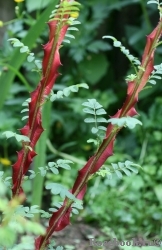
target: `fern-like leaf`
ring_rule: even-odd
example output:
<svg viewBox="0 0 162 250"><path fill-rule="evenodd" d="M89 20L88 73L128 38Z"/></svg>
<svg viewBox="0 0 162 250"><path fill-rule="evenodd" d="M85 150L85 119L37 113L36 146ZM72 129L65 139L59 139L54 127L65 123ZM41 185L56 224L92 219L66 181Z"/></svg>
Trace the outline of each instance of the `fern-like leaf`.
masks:
<svg viewBox="0 0 162 250"><path fill-rule="evenodd" d="M127 116L129 117L114 118L109 119L108 122L111 122L111 124L116 125L119 127L121 127L125 126L131 129L133 129L137 124L142 125L142 124L143 123L136 118L132 117Z"/></svg>
<svg viewBox="0 0 162 250"><path fill-rule="evenodd" d="M60 90L56 93L55 94L52 90L49 97L47 97L48 100L49 98L52 103L54 101L60 99L64 97L68 97L72 92L75 93L73 92L78 92L79 90L79 88L84 88L88 89L89 88L87 84L85 83L80 83L82 84L78 84L67 87L62 90Z"/></svg>
<svg viewBox="0 0 162 250"><path fill-rule="evenodd" d="M97 140L95 140L91 139L87 141L88 143L92 142L96 145L98 145L103 138L105 134L106 128L106 127L98 125L101 123L107 123L108 121L103 117L100 116L107 114L106 113L106 112L101 104L96 101L96 99L88 99L88 101L81 104L86 107L83 110L83 112L92 116L93 114L93 117L89 117L84 120L84 122L88 123L92 123L94 125L91 130L92 134L96 134L97 136Z"/></svg>
<svg viewBox="0 0 162 250"><path fill-rule="evenodd" d="M154 85L157 83L155 82L159 79L160 81L162 78L160 75L162 75L162 63L158 65L156 65L154 66L154 70L152 72L150 77L149 78L148 82Z"/></svg>
<svg viewBox="0 0 162 250"><path fill-rule="evenodd" d="M121 162L116 163L118 164L114 163L111 163L112 167L113 168L105 167L101 168L97 173L96 171L96 174L101 176L103 177L107 176L110 180L112 178L112 174L116 174L118 178L122 178L123 176L122 172L126 173L125 174L125 175L130 176L134 173L137 174L138 172L138 168L141 167L139 164L136 164L128 160L123 163Z"/></svg>

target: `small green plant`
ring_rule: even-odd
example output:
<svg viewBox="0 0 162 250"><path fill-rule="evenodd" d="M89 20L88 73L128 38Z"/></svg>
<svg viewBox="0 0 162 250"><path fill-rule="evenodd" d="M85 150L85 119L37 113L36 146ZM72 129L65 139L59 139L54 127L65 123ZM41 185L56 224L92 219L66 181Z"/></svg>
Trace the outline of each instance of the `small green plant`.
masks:
<svg viewBox="0 0 162 250"><path fill-rule="evenodd" d="M100 104L94 99L88 99L88 102L85 102L81 104L87 108L82 109L84 110L82 111L92 116L93 114L93 117L86 118L84 121L86 122L84 123L91 123L95 125L93 126L91 130L92 134L96 134L97 136L97 140L91 139L90 139L87 141L88 143L93 142L94 144L99 146L99 145L104 137L105 135L106 127L98 125L101 123L107 123L108 121L103 117L100 116L107 114L106 113L106 112L103 108L101 104Z"/></svg>
<svg viewBox="0 0 162 250"><path fill-rule="evenodd" d="M14 198L10 202L7 197L7 190L6 186L8 186L8 183L6 183L6 178L4 181L3 178L3 174L5 173L0 172L0 210L1 214L0 219L1 223L0 232L0 248L3 249L21 250L25 249L29 249L34 250L34 235L44 234L45 232L45 228L38 223L30 221L24 217L30 218L32 217L34 212L35 212L35 208L33 207L29 212L29 208L26 208L19 204L23 203L24 197L23 195ZM24 236L22 235L25 233L32 234L33 236L28 235ZM3 213L3 218L2 216Z"/></svg>

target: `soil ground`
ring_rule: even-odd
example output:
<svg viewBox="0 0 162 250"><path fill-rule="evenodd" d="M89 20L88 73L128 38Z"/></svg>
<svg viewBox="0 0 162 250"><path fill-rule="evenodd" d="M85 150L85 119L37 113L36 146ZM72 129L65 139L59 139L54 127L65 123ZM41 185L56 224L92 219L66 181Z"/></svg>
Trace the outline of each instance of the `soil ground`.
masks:
<svg viewBox="0 0 162 250"><path fill-rule="evenodd" d="M104 247L91 246L89 238L94 238L94 239L99 241L98 238L103 236L105 239L103 240L110 240L101 230L96 227L96 228L83 223L77 223L79 224L74 224L69 226L63 230L59 232L55 233L54 239L57 245L64 246L69 246L69 248L65 248L65 249L72 250L101 250L105 249L105 250L109 249L117 250L120 248L116 247L114 248L110 247L110 248L108 246L104 248Z"/></svg>

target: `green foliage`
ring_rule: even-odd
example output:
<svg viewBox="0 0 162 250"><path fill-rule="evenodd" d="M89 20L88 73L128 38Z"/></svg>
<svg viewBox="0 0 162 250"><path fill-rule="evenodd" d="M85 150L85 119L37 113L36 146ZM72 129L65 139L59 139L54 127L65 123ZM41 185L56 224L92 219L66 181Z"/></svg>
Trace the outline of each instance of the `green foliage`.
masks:
<svg viewBox="0 0 162 250"><path fill-rule="evenodd" d="M53 173L57 175L58 173L59 175L59 171L58 168L62 168L67 170L71 170L71 168L69 164L73 164L73 162L69 160L63 160L61 159L57 160L57 162L50 162L47 164L49 165L44 168L43 167L39 168L41 172L40 171L41 175L45 176L45 175L47 171L48 170L49 170Z"/></svg>
<svg viewBox="0 0 162 250"><path fill-rule="evenodd" d="M29 108L29 104L31 100L31 98L29 98L25 100L22 104L23 107L27 107L25 109L21 110L21 113L28 112L29 110L28 106ZM23 116L21 120L24 121L22 120L28 119L28 117L30 116L27 115Z"/></svg>
<svg viewBox="0 0 162 250"><path fill-rule="evenodd" d="M50 170L53 174L58 175L59 173L59 172L58 168L62 168L66 170L71 170L71 168L69 164L73 164L73 162L69 160L58 159L56 162L48 162L48 165L44 167L39 167L40 172L37 172L37 173L33 170L29 170L27 171L31 174L29 176L25 176L26 181L28 179L32 179L36 177L36 175L40 174L43 177L45 177L47 173L47 171L49 171Z"/></svg>
<svg viewBox="0 0 162 250"><path fill-rule="evenodd" d="M154 68L154 70L153 70L148 82L154 85L155 85L157 80L155 79L161 80L162 78L160 75L162 74L162 64L158 64L160 65L155 65Z"/></svg>
<svg viewBox="0 0 162 250"><path fill-rule="evenodd" d="M157 4L159 10L160 16L161 18L162 16L162 7L161 9L162 2L161 4L159 0L151 0L146 3L148 4Z"/></svg>
<svg viewBox="0 0 162 250"><path fill-rule="evenodd" d="M79 2L71 1L72 2L66 1L61 2L60 4L56 5L56 9L52 11L52 15L49 17L52 18L54 20L61 20L60 17L63 18L65 14L67 14L71 16L72 17L77 13L78 15L76 17L80 14L78 13L80 9L78 8L81 4Z"/></svg>
<svg viewBox="0 0 162 250"><path fill-rule="evenodd" d="M19 205L16 209L15 214L18 214L24 217L26 217L30 218L34 217L35 212L36 213L39 213L39 210L37 205L31 206L30 208L28 207L24 207L23 205Z"/></svg>
<svg viewBox="0 0 162 250"><path fill-rule="evenodd" d="M21 135L18 134L11 131L7 131L3 132L3 135L5 135L7 139L12 137L16 137L14 138L19 142L24 142L22 141L26 142L30 142L30 140L27 136Z"/></svg>
<svg viewBox="0 0 162 250"><path fill-rule="evenodd" d="M57 195L58 195L58 193L63 200L66 196L67 197L72 200L75 200L76 199L74 195L69 192L67 188L62 185L58 183L48 183L46 186L47 191L49 189L50 189L52 194Z"/></svg>
<svg viewBox="0 0 162 250"><path fill-rule="evenodd" d="M34 71L38 71L36 72L40 73L42 69L42 65L40 60L35 59L34 53L32 52L30 52L29 47L24 45L23 43L18 40L20 39L15 38L11 38L7 40L12 42L10 43L14 45L12 46L18 48L20 47L20 53L26 53L27 55L27 60L29 63L34 62L34 63L36 67L37 68L32 70Z"/></svg>
<svg viewBox="0 0 162 250"><path fill-rule="evenodd" d="M54 92L52 91L49 97L50 101L52 102L56 100L64 97L67 97L71 94L69 93L75 92L73 93L78 92L79 88L83 88L87 89L89 88L87 84L86 83L82 83L80 84L72 85L72 86L64 88L63 90L59 90L56 94L52 93Z"/></svg>
<svg viewBox="0 0 162 250"><path fill-rule="evenodd" d="M112 118L107 121L114 125L117 125L118 127L122 127L124 126L129 128L130 129L136 128L135 127L137 124L142 125L142 122L141 122L137 119L133 117L123 117L119 118Z"/></svg>
<svg viewBox="0 0 162 250"><path fill-rule="evenodd" d="M97 134L97 138L99 139L99 142L96 141L92 139L90 139L86 142L93 142L97 145L104 136L105 135L106 127L102 126L99 126L100 123L107 123L108 121L103 117L100 116L106 114L106 111L102 108L104 107L95 100L97 99L88 99L88 102L85 102L81 104L87 108L84 108L83 111L88 114L93 115L93 118L91 117L85 119L84 122L86 123L90 123L94 124L94 127L92 127L91 131L93 134Z"/></svg>
<svg viewBox="0 0 162 250"><path fill-rule="evenodd" d="M83 204L81 203L84 203L80 200L75 198L73 203L72 206L72 211L71 216L74 215L78 215L80 211L78 211L83 209ZM52 208L49 208L50 213L51 212L55 212L59 210L58 209L63 205L63 202L56 202L58 203L54 203ZM71 199L70 197L72 196L68 197Z"/></svg>
<svg viewBox="0 0 162 250"><path fill-rule="evenodd" d="M21 205L19 205L22 201L23 197L15 198L10 201L7 198L6 188L0 177L0 210L1 214L0 219L1 223L0 232L0 248L4 249L5 248L13 250L20 250L29 249L34 250L34 235L44 234L45 233L45 229L40 225L38 223L27 220L23 217L32 217L31 214L36 212L36 207L32 207L30 210L26 206L26 208ZM35 234L32 236L23 236L24 233ZM3 215L3 221L2 218L2 213Z"/></svg>
<svg viewBox="0 0 162 250"><path fill-rule="evenodd" d="M113 46L115 47L119 47L121 51L125 56L126 54L126 56L132 64L136 65L140 65L140 62L137 58L130 54L129 50L124 47L121 43L121 42L116 39L115 37L109 36L104 36L103 39L108 38L112 39L113 41Z"/></svg>
<svg viewBox="0 0 162 250"><path fill-rule="evenodd" d="M151 0L146 3L148 4L153 4L151 3L159 4L159 0Z"/></svg>
<svg viewBox="0 0 162 250"><path fill-rule="evenodd" d="M117 163L119 164L111 163L112 167L112 169L111 169L107 167L101 167L103 168L96 173L96 174L101 176L104 177L105 177L106 174L111 180L112 176L112 173L116 174L118 178L122 178L123 177L122 172L123 171L127 176L131 176L132 172L133 173L137 174L138 172L137 167L140 167L140 165L134 163L129 161L125 161L125 163L119 162Z"/></svg>
<svg viewBox="0 0 162 250"><path fill-rule="evenodd" d="M16 38L11 38L7 40L12 42L10 43L13 44L13 47L20 47L20 53L26 53L28 55L27 60L29 62L31 62L35 59L34 54L35 53L31 53L28 47L29 46L26 46Z"/></svg>
<svg viewBox="0 0 162 250"><path fill-rule="evenodd" d="M5 185L7 187L11 187L10 179L11 181L12 177L6 176L8 177L4 177L4 171L0 171L0 182L2 182L1 186L2 184L2 191L3 189L3 185ZM3 195L3 190L2 193Z"/></svg>
<svg viewBox="0 0 162 250"><path fill-rule="evenodd" d="M115 37L111 36L103 36L103 39L108 38L113 40L113 46L115 47L119 47L122 53L126 56L133 66L136 73L137 71L137 65L139 69L141 63L140 62L137 58L130 54L130 51L123 46L121 42L116 39Z"/></svg>

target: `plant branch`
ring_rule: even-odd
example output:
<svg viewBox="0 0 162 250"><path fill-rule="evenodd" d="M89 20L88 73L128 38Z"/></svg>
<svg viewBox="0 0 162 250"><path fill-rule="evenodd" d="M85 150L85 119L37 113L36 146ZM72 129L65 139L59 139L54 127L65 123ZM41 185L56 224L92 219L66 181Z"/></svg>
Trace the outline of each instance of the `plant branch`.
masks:
<svg viewBox="0 0 162 250"><path fill-rule="evenodd" d="M135 80L128 83L127 96L122 108L112 117L119 118L126 116L135 116L137 113L134 107L138 100L138 96L139 92L143 89L146 84L153 69L153 65L154 53L157 44L161 36L162 32L162 20L160 20L158 25L153 31L147 38L145 49L143 54L141 66L139 67L139 71ZM78 172L78 176L75 182L71 191L75 196L76 198L83 199L84 195L86 191L87 183L90 177L103 165L107 158L113 154L113 144L116 137L121 128L116 125L109 124L107 128L106 136L95 155L91 157L82 169ZM69 199L66 198L62 207L56 212L52 216L49 222L49 226L47 229L45 236L41 236L35 241L40 244L41 248L39 249L43 250L47 244L49 239L53 232L61 230L69 224L70 210L71 206L73 202Z"/></svg>

